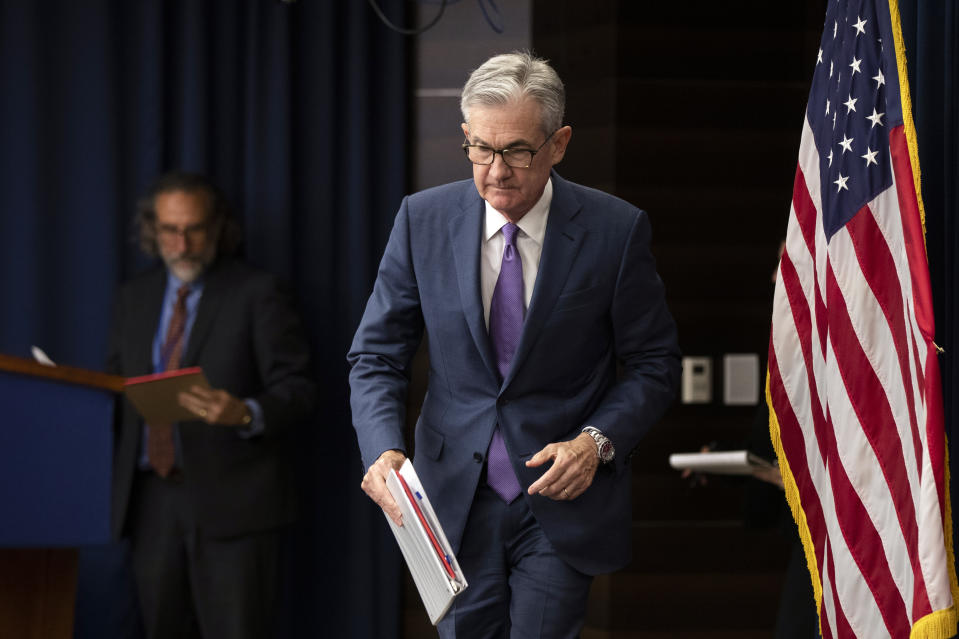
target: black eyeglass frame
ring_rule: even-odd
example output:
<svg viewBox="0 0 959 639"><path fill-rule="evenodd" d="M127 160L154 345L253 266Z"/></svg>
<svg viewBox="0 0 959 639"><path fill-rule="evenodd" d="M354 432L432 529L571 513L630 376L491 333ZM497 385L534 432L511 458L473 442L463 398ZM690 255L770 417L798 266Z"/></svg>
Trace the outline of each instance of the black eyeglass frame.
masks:
<svg viewBox="0 0 959 639"><path fill-rule="evenodd" d="M513 148L494 149L486 145L470 144L467 138L464 142L462 147L467 158L472 164L483 166L487 166L492 165L495 160L495 156L499 154L506 165L512 168L529 168L531 165L535 156L547 143L559 129L555 129L544 141L537 149ZM487 162L475 162L471 159L469 154L471 148L486 149L491 151L490 160ZM507 159L507 153L530 153L530 158L528 163L524 165L512 165Z"/></svg>
<svg viewBox="0 0 959 639"><path fill-rule="evenodd" d="M192 242L196 241L199 236L210 231L211 223L208 221L184 227L179 227L156 223L155 226L156 235L158 239L168 238L166 241L182 236L184 240Z"/></svg>

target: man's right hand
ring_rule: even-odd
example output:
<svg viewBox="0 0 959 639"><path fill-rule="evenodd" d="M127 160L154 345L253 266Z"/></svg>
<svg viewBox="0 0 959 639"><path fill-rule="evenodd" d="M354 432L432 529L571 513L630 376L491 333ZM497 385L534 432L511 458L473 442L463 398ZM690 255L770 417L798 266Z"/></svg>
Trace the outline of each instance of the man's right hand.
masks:
<svg viewBox="0 0 959 639"><path fill-rule="evenodd" d="M398 526L402 526L402 514L386 485L386 479L391 469L398 471L407 458L402 452L395 450L387 450L370 466L362 481L361 486L364 491Z"/></svg>
<svg viewBox="0 0 959 639"><path fill-rule="evenodd" d="M784 491L784 485L780 467L777 465L769 467L755 468L752 473L754 477L772 484Z"/></svg>

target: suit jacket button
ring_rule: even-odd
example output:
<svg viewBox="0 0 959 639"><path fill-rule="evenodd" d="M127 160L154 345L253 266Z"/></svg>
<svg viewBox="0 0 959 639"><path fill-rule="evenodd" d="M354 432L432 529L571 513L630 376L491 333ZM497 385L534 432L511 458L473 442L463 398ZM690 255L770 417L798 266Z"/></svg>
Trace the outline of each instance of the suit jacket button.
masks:
<svg viewBox="0 0 959 639"><path fill-rule="evenodd" d="M474 452L473 458L477 463L481 463L483 461L483 457L482 453L478 452Z"/></svg>
<svg viewBox="0 0 959 639"><path fill-rule="evenodd" d="M505 406L509 404L509 400L505 398L500 398L497 402L499 406Z"/></svg>

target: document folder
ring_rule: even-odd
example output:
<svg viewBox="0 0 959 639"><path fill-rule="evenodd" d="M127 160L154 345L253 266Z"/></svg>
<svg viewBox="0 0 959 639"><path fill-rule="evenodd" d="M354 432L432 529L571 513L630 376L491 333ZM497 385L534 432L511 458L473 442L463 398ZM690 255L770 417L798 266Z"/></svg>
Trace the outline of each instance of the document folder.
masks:
<svg viewBox="0 0 959 639"><path fill-rule="evenodd" d="M391 470L386 483L402 514L403 526L397 526L387 515L387 520L396 539L416 585L432 624L436 625L444 616L456 596L469 586L459 566L435 513L410 461L406 460L398 472Z"/></svg>
<svg viewBox="0 0 959 639"><path fill-rule="evenodd" d="M200 386L207 390L211 388L201 369L194 367L127 379L124 386L124 393L147 423L164 423L199 419L196 415L178 403L177 393L189 391L193 386Z"/></svg>

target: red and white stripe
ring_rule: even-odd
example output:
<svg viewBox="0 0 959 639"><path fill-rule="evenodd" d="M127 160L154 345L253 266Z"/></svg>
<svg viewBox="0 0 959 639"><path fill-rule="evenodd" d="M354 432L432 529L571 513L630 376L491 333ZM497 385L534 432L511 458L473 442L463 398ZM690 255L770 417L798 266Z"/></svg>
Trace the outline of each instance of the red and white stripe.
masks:
<svg viewBox="0 0 959 639"><path fill-rule="evenodd" d="M910 637L917 622L954 606L945 537L944 440L938 366L932 340L932 309L927 265L909 154L901 125L889 133L895 185L868 203L827 242L823 229L821 187L818 154L809 122L805 122L785 248L778 275L769 352L769 387L773 435L796 517L804 537L825 638L866 637Z"/></svg>

